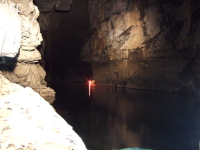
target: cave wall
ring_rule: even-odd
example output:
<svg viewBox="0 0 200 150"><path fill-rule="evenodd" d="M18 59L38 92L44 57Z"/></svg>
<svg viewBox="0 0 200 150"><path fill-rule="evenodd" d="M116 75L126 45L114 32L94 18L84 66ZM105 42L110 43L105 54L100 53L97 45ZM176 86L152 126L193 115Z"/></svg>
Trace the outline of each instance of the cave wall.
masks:
<svg viewBox="0 0 200 150"><path fill-rule="evenodd" d="M90 31L87 39L82 49L81 55L82 61L93 63L93 77L97 84L119 87L123 87L141 89L146 89L170 91L185 91L189 93L194 92L198 93L200 77L199 76L199 61L200 9L200 2L196 0L179 0L175 1L153 0L145 0L141 1L137 0L91 0L88 7L90 20Z"/></svg>

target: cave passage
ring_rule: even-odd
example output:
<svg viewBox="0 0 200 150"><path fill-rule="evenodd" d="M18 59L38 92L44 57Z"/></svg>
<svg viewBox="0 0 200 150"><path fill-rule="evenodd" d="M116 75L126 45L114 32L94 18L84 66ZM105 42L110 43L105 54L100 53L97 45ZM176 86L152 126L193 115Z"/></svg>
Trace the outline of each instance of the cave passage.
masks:
<svg viewBox="0 0 200 150"><path fill-rule="evenodd" d="M50 24L49 22L48 30L44 30L42 33L44 38L45 45L44 56L44 66L47 73L47 77L46 78L49 84L51 84L53 80L60 80L68 82L87 82L88 79L92 77L92 69L91 63L86 63L81 61L80 55L82 47L87 37L89 29L89 22L88 5L87 1L83 1L75 0L73 3L69 12L53 10L51 14Z"/></svg>
<svg viewBox="0 0 200 150"><path fill-rule="evenodd" d="M53 113L56 113L49 104L52 104L55 109L73 128L83 140L88 150L118 150L129 147L136 147L157 150L195 150L199 148L200 138L200 64L200 0L194 0L117 0L21 0L8 0L14 9L19 6L20 12L12 11L5 0L0 2L0 14L1 19L0 26L0 74L7 84L12 82L11 86L19 84L23 87L30 87L37 95L41 102L45 102ZM1 95L9 94L15 91L6 87L0 89ZM94 84L89 92L89 80ZM81 141L82 148L86 149ZM13 144L6 143L10 146Z"/></svg>
<svg viewBox="0 0 200 150"><path fill-rule="evenodd" d="M193 6L189 1L178 1L176 4L170 1L165 4L163 1L114 1L106 1L102 2L97 0L89 1L90 5L88 9L88 2L84 1L74 0L70 11L66 13L61 11L53 10L51 16L51 20L48 30L42 32L46 44L44 54L44 66L47 73L47 78L48 83L56 92L56 100L53 105L57 111L74 129L81 137L89 150L117 150L128 147L141 147L156 150L193 150L198 149L200 137L199 106L198 97L192 96L188 96L157 91L178 92L193 94L197 92L199 85L197 84L199 69L198 65L199 55L194 55L192 51L199 51L195 47L195 41L192 46L191 44L183 41L189 40L188 35L193 35L190 39L197 41L195 33L186 33L193 30L197 30L197 21L192 21L190 30L188 24L182 17L184 8L188 5ZM98 84L115 87L92 86L91 96L88 95L88 80L94 77ZM156 90L154 91L141 91L127 88L144 89ZM195 18L196 14L194 11L191 18ZM185 20L189 17L185 15ZM196 70L196 76L193 74Z"/></svg>

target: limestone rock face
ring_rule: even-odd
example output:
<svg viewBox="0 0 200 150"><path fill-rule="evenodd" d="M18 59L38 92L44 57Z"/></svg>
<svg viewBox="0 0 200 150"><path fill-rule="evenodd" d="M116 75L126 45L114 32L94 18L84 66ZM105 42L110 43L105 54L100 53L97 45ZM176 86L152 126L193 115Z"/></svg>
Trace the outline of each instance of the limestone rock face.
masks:
<svg viewBox="0 0 200 150"><path fill-rule="evenodd" d="M86 150L86 148L80 137L74 132L71 126L67 124L63 118L57 114L53 108L37 93L28 87L24 88L19 85L10 82L0 73L0 128L1 133L0 138L0 149L15 150L70 150Z"/></svg>
<svg viewBox="0 0 200 150"><path fill-rule="evenodd" d="M197 72L199 72L199 52L200 31L199 33L200 18L199 14L200 2L193 0L166 1L154 0L146 0L142 1L138 0L111 0L107 1L97 0L89 0L90 32L81 53L81 57L84 62L93 62L93 68L94 80L100 84L121 87L125 87L141 89L149 89L169 91L177 91L185 89L189 93L193 91L197 92L200 87L199 85L200 79Z"/></svg>
<svg viewBox="0 0 200 150"><path fill-rule="evenodd" d="M42 37L40 31L40 27L37 19L39 15L39 11L37 7L33 4L33 0L8 0L6 1L1 1L0 4L1 9L0 10L0 19L6 21L1 21L0 26L0 56L15 57L14 59L5 58L0 65L0 69L6 78L7 77L12 83L17 83L25 87L30 87L34 90L39 93L48 93L48 97L46 94L42 94L51 104L55 99L55 93L53 89L46 87L45 76L46 74L44 70L39 64L39 60L41 60L41 55L37 48L41 43Z"/></svg>

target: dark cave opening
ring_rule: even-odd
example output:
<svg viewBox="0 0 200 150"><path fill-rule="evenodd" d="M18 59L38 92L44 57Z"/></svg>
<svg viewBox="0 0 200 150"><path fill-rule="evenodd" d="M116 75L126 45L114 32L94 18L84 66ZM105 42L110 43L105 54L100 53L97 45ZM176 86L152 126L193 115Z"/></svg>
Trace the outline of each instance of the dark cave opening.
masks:
<svg viewBox="0 0 200 150"><path fill-rule="evenodd" d="M78 82L87 82L87 80L92 78L92 67L91 63L86 63L81 61L80 55L82 47L87 37L90 23L89 24L88 4L86 1L82 1L74 0L72 6L68 12L58 11L54 9L51 14L50 21L49 25L47 30L42 31L43 39L44 37L45 47L43 57L44 58L43 62L45 70L47 73L46 80L51 87L51 83L55 81Z"/></svg>

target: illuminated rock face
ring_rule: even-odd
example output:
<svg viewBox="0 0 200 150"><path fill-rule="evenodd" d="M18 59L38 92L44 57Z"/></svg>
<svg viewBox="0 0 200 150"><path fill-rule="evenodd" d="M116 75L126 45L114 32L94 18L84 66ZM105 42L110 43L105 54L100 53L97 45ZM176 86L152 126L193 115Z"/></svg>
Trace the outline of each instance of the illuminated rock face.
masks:
<svg viewBox="0 0 200 150"><path fill-rule="evenodd" d="M17 11L11 7L9 6L15 5L11 2L8 4L0 3L0 21L1 19L0 26L0 56L2 56L15 57L15 56L18 52L21 42L21 23L20 18Z"/></svg>
<svg viewBox="0 0 200 150"><path fill-rule="evenodd" d="M82 61L93 63L93 69L94 79L97 83L110 86L125 87L141 89L148 89L170 91L177 91L185 89L188 92L197 92L199 88L198 82L200 81L199 73L200 71L198 63L200 50L199 43L200 27L200 17L199 12L200 2L193 0L166 1L154 0L147 0L143 1L137 0L111 0L107 1L97 0L89 1L90 33L81 53Z"/></svg>
<svg viewBox="0 0 200 150"><path fill-rule="evenodd" d="M16 57L11 60L9 58L5 58L6 63L2 61L0 68L6 78L7 78L12 82L17 83L25 87L30 87L34 90L42 95L48 102L52 103L55 98L55 94L54 90L46 87L45 76L46 74L44 70L39 64L39 60L41 60L41 55L37 48L41 43L42 37L40 31L39 23L36 21L39 15L39 11L37 7L33 4L33 0L7 0L5 1L0 1L0 19L6 21L1 21L0 26L0 56L9 57Z"/></svg>
<svg viewBox="0 0 200 150"><path fill-rule="evenodd" d="M54 110L39 94L35 92L29 87L25 88L21 87L20 85L9 82L0 72L0 129L1 133L0 138L0 149L15 150L70 150L86 150L86 148L80 137L74 132L71 126L66 123L64 119L57 114Z"/></svg>

